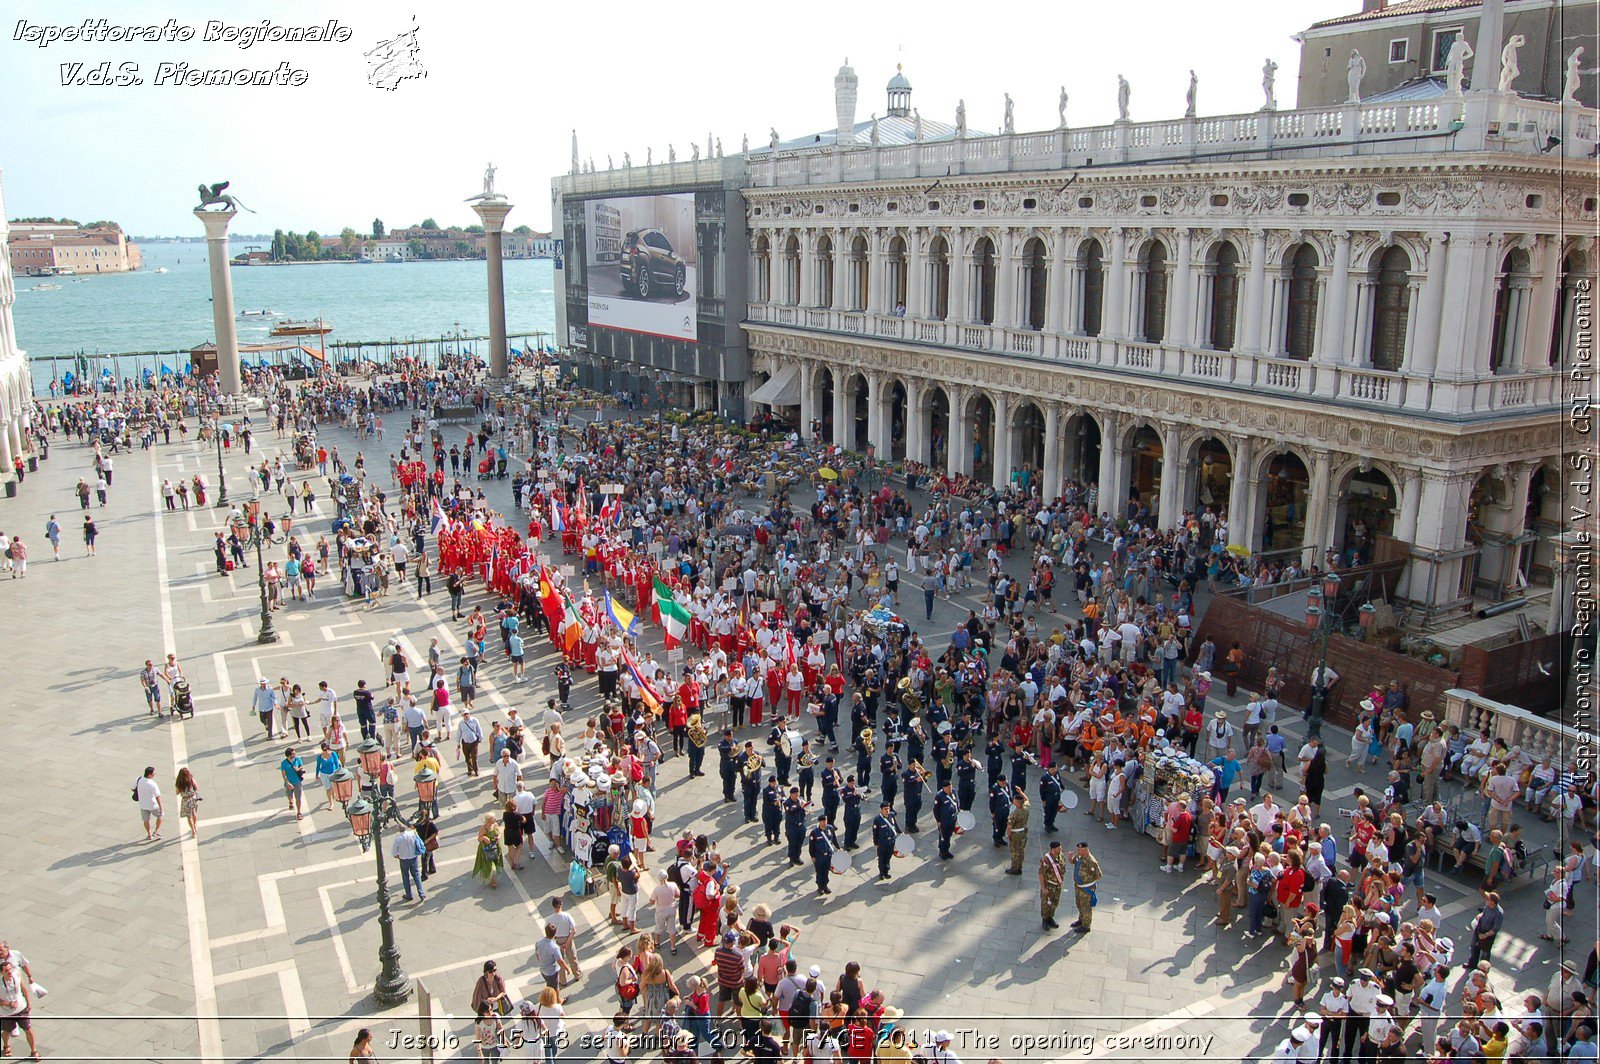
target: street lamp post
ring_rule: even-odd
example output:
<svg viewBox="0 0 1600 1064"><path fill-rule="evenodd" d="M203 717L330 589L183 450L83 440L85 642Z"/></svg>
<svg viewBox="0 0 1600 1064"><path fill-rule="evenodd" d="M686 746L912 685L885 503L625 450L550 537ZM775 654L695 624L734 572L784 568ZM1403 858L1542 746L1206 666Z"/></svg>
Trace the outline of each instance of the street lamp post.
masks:
<svg viewBox="0 0 1600 1064"><path fill-rule="evenodd" d="M213 433L217 456L218 480L218 490L215 508L226 508L228 504L228 499L225 474L222 456L222 429L220 416L214 419Z"/></svg>
<svg viewBox="0 0 1600 1064"><path fill-rule="evenodd" d="M436 794L437 780L431 770L426 770L416 778L419 803L417 813L410 817L404 816L394 798L378 794L377 775L383 761L383 745L374 738L367 738L356 747L365 778L362 797L349 801L354 791L354 775L342 780L336 772L332 797L341 802L352 829L364 852L370 847L375 855L380 936L379 960L380 970L373 987L374 998L381 1007L395 1007L410 998L413 989L410 977L403 970L394 932L382 841L385 826L413 827L421 819L424 809Z"/></svg>
<svg viewBox="0 0 1600 1064"><path fill-rule="evenodd" d="M279 639L274 626L268 599L263 560L263 530L258 496L252 500L258 507L253 535L257 564L258 583L260 607L260 620L257 640L259 644L267 644L276 643Z"/></svg>
<svg viewBox="0 0 1600 1064"><path fill-rule="evenodd" d="M1321 586L1313 588L1309 594L1306 612L1306 623L1317 630L1319 635L1319 664L1312 677L1312 695L1307 717L1309 738L1319 737L1330 694L1330 686L1326 682L1327 661L1329 641L1343 614L1337 605L1341 587L1341 579L1331 572L1324 575Z"/></svg>

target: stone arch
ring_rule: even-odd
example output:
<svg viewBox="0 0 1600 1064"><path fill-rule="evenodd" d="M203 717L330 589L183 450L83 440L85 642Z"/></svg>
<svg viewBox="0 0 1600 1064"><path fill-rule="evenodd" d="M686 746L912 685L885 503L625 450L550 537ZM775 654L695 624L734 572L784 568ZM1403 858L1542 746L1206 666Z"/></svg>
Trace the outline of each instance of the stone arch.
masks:
<svg viewBox="0 0 1600 1064"><path fill-rule="evenodd" d="M833 445L840 445L839 427L835 423L834 413L835 409L834 394L839 385L838 377L833 367L824 363L816 363L813 370L811 386L813 390L813 408L818 425L817 437Z"/></svg>
<svg viewBox="0 0 1600 1064"><path fill-rule="evenodd" d="M884 386L883 399L886 406L887 446L888 454L883 457L897 461L904 460L907 456L908 431L911 414L908 403L909 392L904 381L897 376L889 379Z"/></svg>
<svg viewBox="0 0 1600 1064"><path fill-rule="evenodd" d="M760 231L756 237L754 245L755 253L755 292L758 302L772 302L773 293L772 280L772 239L766 231Z"/></svg>
<svg viewBox="0 0 1600 1064"><path fill-rule="evenodd" d="M986 234L974 241L972 256L974 285L973 289L975 313L975 319L985 325L993 324L996 319L998 285L1000 264L998 242Z"/></svg>
<svg viewBox="0 0 1600 1064"><path fill-rule="evenodd" d="M845 401L844 407L846 423L843 427L842 444L847 450L864 451L869 440L870 408L870 388L864 372L852 368L847 370L843 382Z"/></svg>
<svg viewBox="0 0 1600 1064"><path fill-rule="evenodd" d="M1029 482L1038 480L1047 464L1046 448L1046 413L1044 407L1036 400L1025 398L1017 401L1012 409L1008 429L1012 433L1011 448L1011 463L1014 468L1031 472Z"/></svg>
<svg viewBox="0 0 1600 1064"><path fill-rule="evenodd" d="M1372 546L1379 535L1393 535L1398 519L1403 479L1386 463L1357 460L1344 463L1332 476L1335 509L1332 544L1340 553L1343 564L1364 564L1372 560Z"/></svg>
<svg viewBox="0 0 1600 1064"><path fill-rule="evenodd" d="M1372 289L1370 337L1367 354L1369 364L1375 369L1396 371L1402 368L1410 327L1410 286L1416 260L1400 242L1392 242L1375 250L1370 257L1367 272Z"/></svg>
<svg viewBox="0 0 1600 1064"><path fill-rule="evenodd" d="M791 306L798 305L801 283L801 271L803 267L800 242L797 234L791 231L783 239L780 246L780 254L781 268L778 279L780 284L781 302Z"/></svg>
<svg viewBox="0 0 1600 1064"><path fill-rule="evenodd" d="M1098 336L1103 328L1105 295L1107 286L1106 244L1097 236L1091 235L1080 241L1077 250L1077 297L1074 301L1078 309L1077 331L1086 336Z"/></svg>
<svg viewBox="0 0 1600 1064"><path fill-rule="evenodd" d="M1260 550L1280 553L1297 550L1305 545L1307 513L1310 505L1312 463L1308 455L1295 446L1286 444L1262 453L1254 463L1254 483L1258 486L1256 492L1257 519L1255 525L1260 534Z"/></svg>
<svg viewBox="0 0 1600 1064"><path fill-rule="evenodd" d="M887 309L902 317L907 311L906 305L909 285L908 262L908 240L901 230L891 230L886 241L883 262L885 270L885 304Z"/></svg>
<svg viewBox="0 0 1600 1064"><path fill-rule="evenodd" d="M1235 468L1235 448L1232 440L1222 434L1201 430L1195 432L1183 445L1184 465L1189 471L1189 482L1182 486L1184 494L1180 508L1199 514L1209 508L1220 516L1229 508L1234 477L1240 473Z"/></svg>
<svg viewBox="0 0 1600 1064"><path fill-rule="evenodd" d="M1024 327L1034 330L1043 330L1046 321L1051 281L1051 257L1048 243L1043 237L1033 232L1021 242L1020 261L1023 273L1022 297L1023 307L1021 322Z"/></svg>
<svg viewBox="0 0 1600 1064"><path fill-rule="evenodd" d="M1103 426L1099 415L1087 408L1074 407L1063 416L1062 441L1064 449L1063 468L1065 478L1085 485L1098 482L1101 450L1103 443Z"/></svg>
<svg viewBox="0 0 1600 1064"><path fill-rule="evenodd" d="M821 308L834 308L835 268L835 241L832 231L824 230L818 236L815 245L813 268L815 272L816 284L816 303Z"/></svg>
<svg viewBox="0 0 1600 1064"><path fill-rule="evenodd" d="M1124 515L1145 512L1155 514L1159 512L1161 479L1165 462L1174 458L1165 454L1165 444L1160 427L1140 417L1121 429L1123 461L1127 463L1127 497L1114 502L1119 509L1112 512Z"/></svg>
<svg viewBox="0 0 1600 1064"><path fill-rule="evenodd" d="M971 461L971 474L978 483L992 483L994 468L994 459L997 441L997 413L999 405L994 398L982 389L974 389L964 400L964 421L970 427L969 438L961 442L968 450Z"/></svg>
<svg viewBox="0 0 1600 1064"><path fill-rule="evenodd" d="M954 425L955 409L948 386L936 382L928 385L923 391L920 404L915 416L927 419L924 423L930 467L936 469L949 469L950 446Z"/></svg>

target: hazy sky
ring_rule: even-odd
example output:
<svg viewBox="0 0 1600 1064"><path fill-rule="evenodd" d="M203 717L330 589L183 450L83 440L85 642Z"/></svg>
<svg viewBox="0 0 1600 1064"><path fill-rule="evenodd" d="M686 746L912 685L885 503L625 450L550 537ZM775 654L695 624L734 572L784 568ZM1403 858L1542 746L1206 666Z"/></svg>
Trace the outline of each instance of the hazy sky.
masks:
<svg viewBox="0 0 1600 1064"><path fill-rule="evenodd" d="M884 109L883 87L900 61L914 86L913 103L926 116L952 121L960 97L974 129L998 129L1006 91L1015 98L1018 131L1054 128L1059 87L1066 84L1072 126L1106 123L1115 116L1116 74L1129 78L1134 121L1180 116L1190 67L1198 72L1200 114L1248 112L1261 106L1261 66L1268 55L1279 62L1279 106L1293 106L1299 54L1291 35L1317 20L1355 11L1358 0L1128 0L1113 4L1012 0L976 5L815 1L775 7L723 0L668 4L306 3L81 3L74 0L0 0L0 158L7 214L114 218L135 234L198 235L195 186L225 179L254 214L235 221L238 232L315 228L331 235L347 224L364 233L375 215L392 227L434 216L442 225L475 221L463 199L478 190L486 160L498 165L497 186L517 204L507 224L549 228L551 175L568 170L573 127L584 158L644 161L647 145L663 161L670 141L684 158L712 132L732 154L745 133L760 146L773 126L786 138L834 126L833 76L847 55L861 80L858 120ZM34 43L16 39L20 24L75 25L94 17L119 25L177 23L195 27L193 41L154 43ZM229 23L321 24L333 11L352 32L349 42L238 45L202 41L206 21L234 11ZM273 69L285 61L308 76L302 87L188 87L155 85L158 63ZM410 28L414 15L426 77L386 92L368 85L365 50ZM82 74L103 62L138 64L143 86L63 86L63 64L83 63Z"/></svg>

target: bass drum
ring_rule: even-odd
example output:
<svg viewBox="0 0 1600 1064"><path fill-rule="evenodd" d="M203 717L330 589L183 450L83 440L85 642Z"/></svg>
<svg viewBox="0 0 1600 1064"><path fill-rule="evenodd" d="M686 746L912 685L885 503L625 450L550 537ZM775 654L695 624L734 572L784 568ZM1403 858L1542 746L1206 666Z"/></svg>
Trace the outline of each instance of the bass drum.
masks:
<svg viewBox="0 0 1600 1064"><path fill-rule="evenodd" d="M955 830L955 834L960 835L972 830L976 827L977 821L976 816L970 811L965 810L958 813Z"/></svg>
<svg viewBox="0 0 1600 1064"><path fill-rule="evenodd" d="M852 865L851 854L841 849L834 851L830 859L830 866L833 874L843 874L849 871Z"/></svg>
<svg viewBox="0 0 1600 1064"><path fill-rule="evenodd" d="M899 834L895 840L893 853L895 857L907 857L915 853L916 847L916 838L909 834Z"/></svg>
<svg viewBox="0 0 1600 1064"><path fill-rule="evenodd" d="M1071 810L1076 808L1079 804L1079 800L1076 793L1068 790L1063 792L1061 800L1061 809L1066 810Z"/></svg>

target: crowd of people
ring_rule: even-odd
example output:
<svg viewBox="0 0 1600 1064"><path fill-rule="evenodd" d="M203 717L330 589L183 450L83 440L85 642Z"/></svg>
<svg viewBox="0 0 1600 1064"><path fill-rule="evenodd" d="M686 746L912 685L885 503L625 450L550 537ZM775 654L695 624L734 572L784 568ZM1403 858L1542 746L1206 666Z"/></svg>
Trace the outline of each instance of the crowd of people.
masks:
<svg viewBox="0 0 1600 1064"><path fill-rule="evenodd" d="M317 578L341 581L375 606L388 594L445 595L465 652L385 646L382 680L349 692L262 676L250 701L267 743L289 741L277 770L289 807L301 815L308 774L330 796L336 772L369 773L389 796L402 773L437 779L452 753L495 802L476 830L473 873L491 888L524 865L539 833L571 861L574 890L602 892L617 939L597 963L598 940L553 900L538 959L544 990L514 1002L491 964L474 993L475 1031L487 1059L513 1046L551 1060L564 1035L563 990L587 968L613 981L618 1010L603 1039L608 1060L746 1053L764 1060L953 1060L946 1032L914 1030L856 962L805 956L797 931L740 889L751 870L723 857L715 830L656 835L662 763L683 756L686 785L716 791L795 866L810 863L822 897L865 843L885 880L932 820L937 859L956 860L983 812L1013 875L1036 875L1043 932L1070 896L1078 935L1092 931L1102 869L1087 840L1051 837L1084 823L1145 829L1148 777L1162 759L1186 756L1205 765L1204 788L1172 795L1155 817L1151 867L1211 882L1220 927L1280 940L1294 1017L1277 1060L1387 1059L1421 1050L1436 1060L1593 1055L1595 958L1566 964L1544 993L1516 998L1494 961L1506 887L1530 862L1510 809L1558 820L1564 852L1542 892L1552 947L1593 879L1595 777L1411 715L1398 685L1364 699L1346 767L1383 766L1384 783L1353 795L1348 825L1322 808L1330 755L1318 737L1291 745L1276 672L1259 691L1238 691L1242 646L1219 647L1195 636L1196 591L1224 582L1289 580L1304 574L1237 557L1214 515L1188 514L1178 528L1155 529L1141 512L1109 513L1090 486L1071 484L1055 499L1026 477L999 491L912 474L904 485L816 475L834 457L804 440L687 418L541 419L535 394L491 391L475 363L463 358L367 379L251 380L260 409L231 409L216 396L177 390L46 410L49 428L94 444L103 502L117 448L195 430L247 454L268 505L237 506L216 544L218 570L252 564L246 546L268 541L273 605L313 601ZM538 639L551 645L546 704L484 722L474 702L483 681L525 682ZM422 902L440 842L436 796L393 842L406 898ZM1483 871L1483 907L1466 933L1451 934L1427 878L1441 865ZM317 442L317 427L333 422L388 450L386 467ZM958 595L980 601L943 637L921 630ZM171 658L144 685L156 713L182 668ZM199 788L188 768L176 785L191 832L198 832ZM151 839L159 838L162 799L150 773L140 804ZM481 481L509 472L513 508L498 512ZM294 456L253 454L265 433L294 444ZM383 746L374 770L352 752L367 737ZM169 511L189 505L182 482L161 488ZM446 407L471 408L470 429L445 423ZM660 630L669 650L653 653L644 634ZM680 946L713 953L675 965Z"/></svg>

